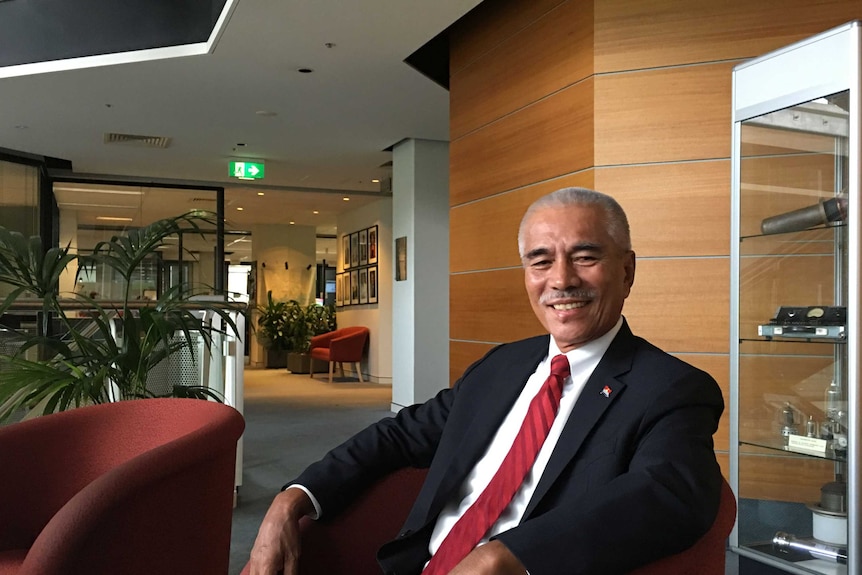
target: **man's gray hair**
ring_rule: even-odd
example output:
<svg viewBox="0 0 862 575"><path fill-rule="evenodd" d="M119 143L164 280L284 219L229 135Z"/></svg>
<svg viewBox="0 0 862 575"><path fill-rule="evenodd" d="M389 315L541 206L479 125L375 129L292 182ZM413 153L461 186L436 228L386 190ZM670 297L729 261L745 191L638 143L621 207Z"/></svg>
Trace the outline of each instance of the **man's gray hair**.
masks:
<svg viewBox="0 0 862 575"><path fill-rule="evenodd" d="M620 248L626 251L631 251L630 230L626 214L617 201L610 196L587 188L570 187L557 190L538 199L528 208L521 221L518 237L519 256L524 257L524 241L525 223L534 212L545 208L562 207L574 205L581 206L596 206L603 210L609 234Z"/></svg>

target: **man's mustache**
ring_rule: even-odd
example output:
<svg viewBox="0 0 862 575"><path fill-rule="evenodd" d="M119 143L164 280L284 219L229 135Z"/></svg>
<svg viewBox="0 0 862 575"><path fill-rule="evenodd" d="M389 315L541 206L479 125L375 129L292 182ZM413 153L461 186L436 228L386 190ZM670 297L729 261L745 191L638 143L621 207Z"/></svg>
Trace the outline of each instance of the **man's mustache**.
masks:
<svg viewBox="0 0 862 575"><path fill-rule="evenodd" d="M573 299L578 300L589 300L596 297L596 292L592 289L566 289L564 290L557 290L550 292L545 292L540 296L539 303L543 305L551 305L556 302L564 300L569 300Z"/></svg>

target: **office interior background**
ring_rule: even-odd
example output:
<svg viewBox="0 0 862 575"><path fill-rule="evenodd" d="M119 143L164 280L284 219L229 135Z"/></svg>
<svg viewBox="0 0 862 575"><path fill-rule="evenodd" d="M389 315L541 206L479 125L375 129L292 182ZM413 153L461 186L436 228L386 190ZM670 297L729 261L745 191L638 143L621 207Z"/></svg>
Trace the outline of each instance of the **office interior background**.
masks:
<svg viewBox="0 0 862 575"><path fill-rule="evenodd" d="M859 1L546 0L301 2L215 1L202 18L211 24L201 37L215 40L198 54L158 47L139 60L95 59L68 66L6 61L0 71L0 225L28 233L45 233L47 224L55 241L84 250L119 226L134 226L193 208L223 206L225 221L223 247L214 236L185 247L195 255L184 259L172 248L162 255L174 273L226 289L220 266L248 266L254 278L250 301L261 301L269 289L279 298L326 298L326 285L316 275L346 271L340 257L342 236L377 225L379 230L379 303L338 307L338 325L369 325L372 335L365 369L371 381L393 384L393 407L422 400L449 383L493 345L542 332L525 296L515 239L522 211L538 196L566 185L592 187L615 196L630 216L639 274L624 312L634 332L715 376L729 398L731 69L741 62L862 16ZM102 31L65 8L52 27L29 36L81 43ZM264 162L264 180L242 181L228 177L228 161ZM47 19L46 14L28 14L24 0L0 3L0 33L12 23L3 13ZM729 422L727 413L715 438L717 458L728 475ZM94 274L64 287L108 294L109 281ZM395 239L406 238L407 279L395 282ZM743 479L751 497L780 478L754 475ZM107 18L95 24L151 33L150 22L112 21ZM164 5L193 21L192 3ZM250 364L262 362L260 346L250 345ZM159 286L142 276L142 294Z"/></svg>

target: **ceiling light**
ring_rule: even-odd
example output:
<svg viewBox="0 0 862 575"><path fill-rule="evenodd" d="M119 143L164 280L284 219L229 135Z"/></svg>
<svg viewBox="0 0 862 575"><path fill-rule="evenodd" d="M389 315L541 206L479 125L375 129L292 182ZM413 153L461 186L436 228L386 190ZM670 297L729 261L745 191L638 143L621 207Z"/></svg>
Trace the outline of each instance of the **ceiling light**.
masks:
<svg viewBox="0 0 862 575"><path fill-rule="evenodd" d="M98 216L94 219L104 221L129 222L132 222L134 218L122 217L102 216Z"/></svg>
<svg viewBox="0 0 862 575"><path fill-rule="evenodd" d="M300 68L296 71L300 72L298 73L309 74L313 72L313 69L307 68Z"/></svg>
<svg viewBox="0 0 862 575"><path fill-rule="evenodd" d="M97 189L73 187L55 186L53 191L66 191L70 192L95 193L121 195L134 195L139 196L144 194L144 191L134 190L125 190Z"/></svg>
<svg viewBox="0 0 862 575"><path fill-rule="evenodd" d="M291 225L293 225L296 223L293 221L289 221L290 226Z"/></svg>
<svg viewBox="0 0 862 575"><path fill-rule="evenodd" d="M378 183L381 181L378 179L372 179L371 182L374 183Z"/></svg>
<svg viewBox="0 0 862 575"><path fill-rule="evenodd" d="M245 209L242 207L237 207L237 209L236 207L237 211L242 211Z"/></svg>
<svg viewBox="0 0 862 575"><path fill-rule="evenodd" d="M257 195L259 196L263 196L266 194L263 192L257 192Z"/></svg>
<svg viewBox="0 0 862 575"><path fill-rule="evenodd" d="M343 201L350 201L350 198L348 197L343 197Z"/></svg>
<svg viewBox="0 0 862 575"><path fill-rule="evenodd" d="M319 211L315 210L312 213L316 215L317 214L319 214Z"/></svg>
<svg viewBox="0 0 862 575"><path fill-rule="evenodd" d="M77 203L70 202L58 202L58 207L68 208L72 207L79 208L91 208L127 210L138 210L139 206L125 206L106 204Z"/></svg>

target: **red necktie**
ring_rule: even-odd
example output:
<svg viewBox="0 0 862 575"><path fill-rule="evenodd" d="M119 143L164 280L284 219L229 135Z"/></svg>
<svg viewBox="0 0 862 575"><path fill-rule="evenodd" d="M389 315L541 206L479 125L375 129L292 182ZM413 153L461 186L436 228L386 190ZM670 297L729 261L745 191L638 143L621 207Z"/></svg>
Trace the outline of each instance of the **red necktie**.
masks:
<svg viewBox="0 0 862 575"><path fill-rule="evenodd" d="M561 354L552 359L550 374L530 404L527 414L510 450L486 488L479 497L456 523L428 564L422 575L446 575L468 554L472 551L509 504L535 462L538 453L547 436L558 410L564 382L571 372L567 357Z"/></svg>

